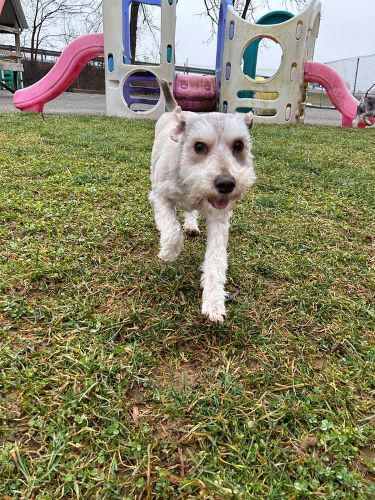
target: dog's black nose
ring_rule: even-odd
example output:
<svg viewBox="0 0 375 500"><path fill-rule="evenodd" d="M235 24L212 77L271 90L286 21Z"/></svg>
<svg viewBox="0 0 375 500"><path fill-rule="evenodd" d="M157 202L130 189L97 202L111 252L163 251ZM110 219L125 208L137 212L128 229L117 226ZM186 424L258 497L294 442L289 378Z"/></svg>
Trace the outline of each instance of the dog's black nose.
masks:
<svg viewBox="0 0 375 500"><path fill-rule="evenodd" d="M233 176L225 175L220 175L222 176L217 176L214 181L214 185L218 192L224 194L228 194L232 192L235 187L236 183L236 181Z"/></svg>

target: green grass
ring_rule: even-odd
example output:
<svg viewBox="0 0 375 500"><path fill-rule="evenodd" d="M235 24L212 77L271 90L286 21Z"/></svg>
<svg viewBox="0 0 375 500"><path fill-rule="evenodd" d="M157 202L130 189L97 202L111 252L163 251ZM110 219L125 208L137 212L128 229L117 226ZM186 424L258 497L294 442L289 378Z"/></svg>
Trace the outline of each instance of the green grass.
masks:
<svg viewBox="0 0 375 500"><path fill-rule="evenodd" d="M198 239L188 241L178 262L167 267L157 263L158 240L147 198L154 123L105 118L34 116L19 113L0 116L0 495L16 498L241 498L374 498L374 374L374 240L375 164L373 131L315 127L255 126L253 135L258 182L234 212L229 249L228 291L240 288L241 294L229 305L226 323L214 327L200 316L199 266L203 258L205 233Z"/></svg>
<svg viewBox="0 0 375 500"><path fill-rule="evenodd" d="M312 105L317 106L333 107L333 106L326 92L308 92L307 95L307 102Z"/></svg>

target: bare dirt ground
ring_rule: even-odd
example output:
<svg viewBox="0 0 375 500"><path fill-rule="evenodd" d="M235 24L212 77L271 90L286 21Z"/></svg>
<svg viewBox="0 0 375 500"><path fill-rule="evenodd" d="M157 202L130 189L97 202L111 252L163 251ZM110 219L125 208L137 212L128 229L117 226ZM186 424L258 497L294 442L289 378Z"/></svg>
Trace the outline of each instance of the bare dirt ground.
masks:
<svg viewBox="0 0 375 500"><path fill-rule="evenodd" d="M62 93L62 95L45 105L45 114L69 114L92 115L105 115L105 96L101 94ZM305 124L328 125L341 126L341 114L336 110L332 109L308 108L306 110ZM17 112L13 105L11 93L0 91L0 112L9 112L13 111Z"/></svg>

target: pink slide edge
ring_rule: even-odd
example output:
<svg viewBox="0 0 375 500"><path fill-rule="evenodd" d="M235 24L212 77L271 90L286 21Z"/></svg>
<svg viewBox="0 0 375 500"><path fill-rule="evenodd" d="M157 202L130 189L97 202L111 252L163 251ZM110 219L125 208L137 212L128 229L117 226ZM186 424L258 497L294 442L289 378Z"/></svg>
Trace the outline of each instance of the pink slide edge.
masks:
<svg viewBox="0 0 375 500"><path fill-rule="evenodd" d="M104 38L102 33L100 34L94 34L84 35L78 38L65 47L62 53L50 71L40 80L29 87L19 90L14 94L13 101L16 108L26 111L38 112L42 112L45 104L58 96L68 88L75 80L85 64L97 56L103 55L104 51Z"/></svg>
<svg viewBox="0 0 375 500"><path fill-rule="evenodd" d="M345 127L352 127L352 122L356 115L357 109L359 102L352 95L348 89L342 77L337 71L325 64L317 62L308 61L305 65L304 74L305 81L311 83L318 83L325 88L332 103L335 107L342 115L342 125ZM364 124L359 124L360 127L364 127Z"/></svg>

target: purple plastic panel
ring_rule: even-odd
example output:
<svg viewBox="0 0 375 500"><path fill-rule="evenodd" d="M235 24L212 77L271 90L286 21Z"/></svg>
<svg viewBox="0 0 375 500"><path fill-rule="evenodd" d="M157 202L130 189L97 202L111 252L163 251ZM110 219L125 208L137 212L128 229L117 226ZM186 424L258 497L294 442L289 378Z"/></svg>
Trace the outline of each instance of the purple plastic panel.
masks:
<svg viewBox="0 0 375 500"><path fill-rule="evenodd" d="M131 74L125 80L123 87L123 96L129 108L139 112L143 112L148 111L152 108L157 105L160 97L160 89L158 81L155 75L148 71L139 71ZM138 104L145 105L145 109L141 110L132 109L137 106L133 106Z"/></svg>
<svg viewBox="0 0 375 500"><path fill-rule="evenodd" d="M217 80L217 85L221 84L220 83L221 77L221 70L223 51L224 48L225 30L227 14L227 9L228 5L232 5L232 0L221 0L219 15L218 32L217 42L216 59L215 73Z"/></svg>

